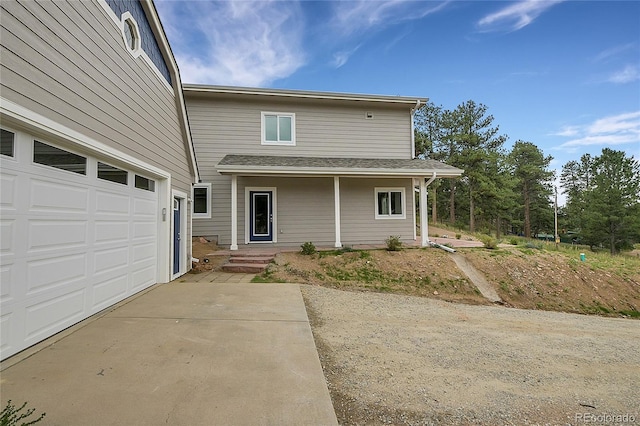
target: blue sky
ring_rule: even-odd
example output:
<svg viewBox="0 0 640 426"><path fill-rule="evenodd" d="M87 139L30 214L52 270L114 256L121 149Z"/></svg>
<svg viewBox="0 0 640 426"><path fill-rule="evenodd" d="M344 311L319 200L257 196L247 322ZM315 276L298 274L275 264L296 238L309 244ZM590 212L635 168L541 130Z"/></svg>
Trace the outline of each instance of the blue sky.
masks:
<svg viewBox="0 0 640 426"><path fill-rule="evenodd" d="M436 104L451 109L468 99L487 105L502 133L508 136L507 149L517 140L531 141L554 158L551 167L555 169L585 153L598 155L604 146L622 150L640 160L640 1L408 1L402 0L298 1L244 0L240 1L156 0L156 5L180 69L183 83L191 83L427 97Z"/></svg>

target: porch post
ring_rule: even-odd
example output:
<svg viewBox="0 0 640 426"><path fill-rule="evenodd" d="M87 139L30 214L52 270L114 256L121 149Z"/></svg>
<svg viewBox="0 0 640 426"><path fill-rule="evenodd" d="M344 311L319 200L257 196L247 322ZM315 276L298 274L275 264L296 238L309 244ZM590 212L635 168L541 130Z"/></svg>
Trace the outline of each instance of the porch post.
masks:
<svg viewBox="0 0 640 426"><path fill-rule="evenodd" d="M231 177L231 241L230 250L238 250L237 237L237 180L237 175L233 174Z"/></svg>
<svg viewBox="0 0 640 426"><path fill-rule="evenodd" d="M428 218L427 214L428 209L427 202L427 185L425 181L426 178L422 177L420 179L420 214L421 236L421 246L425 247L429 245L428 232Z"/></svg>
<svg viewBox="0 0 640 426"><path fill-rule="evenodd" d="M335 247L338 248L342 247L341 238L341 229L340 206L340 180L339 176L334 176L334 196L335 218Z"/></svg>

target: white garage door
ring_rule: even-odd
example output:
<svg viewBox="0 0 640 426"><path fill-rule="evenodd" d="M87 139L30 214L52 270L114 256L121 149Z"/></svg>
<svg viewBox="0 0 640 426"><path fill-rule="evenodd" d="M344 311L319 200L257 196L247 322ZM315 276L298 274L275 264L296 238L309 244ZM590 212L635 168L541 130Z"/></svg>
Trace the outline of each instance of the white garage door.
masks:
<svg viewBox="0 0 640 426"><path fill-rule="evenodd" d="M2 130L1 180L1 313L1 359L6 358L155 283L157 270L157 194L154 181L121 167L113 167L108 161L57 147L53 144L21 132Z"/></svg>

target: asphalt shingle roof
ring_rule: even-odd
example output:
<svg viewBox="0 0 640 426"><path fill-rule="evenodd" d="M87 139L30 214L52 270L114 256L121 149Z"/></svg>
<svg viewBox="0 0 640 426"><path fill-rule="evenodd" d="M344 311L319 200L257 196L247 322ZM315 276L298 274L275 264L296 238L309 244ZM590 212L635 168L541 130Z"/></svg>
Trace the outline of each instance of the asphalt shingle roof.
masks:
<svg viewBox="0 0 640 426"><path fill-rule="evenodd" d="M379 159L357 158L313 157L269 156L245 155L226 155L218 164L218 171L222 172L234 170L251 171L272 171L279 170L291 172L299 172L312 171L316 172L359 171L368 174L373 174L377 172L388 174L392 173L417 175L421 174L430 175L434 172L449 176L459 176L464 170L430 159Z"/></svg>

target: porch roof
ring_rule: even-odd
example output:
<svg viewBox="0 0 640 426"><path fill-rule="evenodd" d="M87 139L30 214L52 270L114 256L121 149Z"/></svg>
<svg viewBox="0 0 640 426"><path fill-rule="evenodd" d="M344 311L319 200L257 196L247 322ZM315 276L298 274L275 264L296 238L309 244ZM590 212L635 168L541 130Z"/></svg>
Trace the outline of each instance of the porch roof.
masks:
<svg viewBox="0 0 640 426"><path fill-rule="evenodd" d="M348 176L426 177L431 176L435 173L437 177L456 177L462 174L463 170L457 168L438 161L427 159L380 159L358 158L311 157L238 155L227 155L217 164L217 171L222 174L253 175L281 175Z"/></svg>

